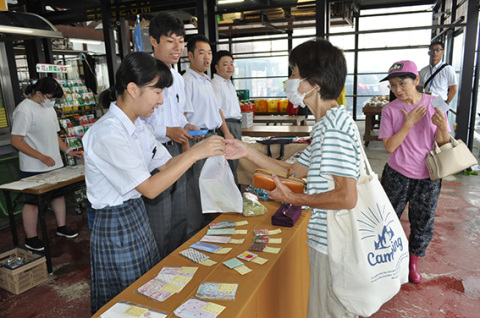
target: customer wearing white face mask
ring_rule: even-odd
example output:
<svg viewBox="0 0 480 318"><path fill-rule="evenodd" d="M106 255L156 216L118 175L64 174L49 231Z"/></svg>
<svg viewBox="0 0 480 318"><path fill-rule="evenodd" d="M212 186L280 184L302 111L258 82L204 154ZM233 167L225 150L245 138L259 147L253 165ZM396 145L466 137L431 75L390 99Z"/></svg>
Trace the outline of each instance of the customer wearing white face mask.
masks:
<svg viewBox="0 0 480 318"><path fill-rule="evenodd" d="M308 108L316 119L312 133L312 141L299 158L297 163L291 164L271 158L237 140L223 140L226 144L225 155L227 159L245 158L260 167L282 172L292 171L297 177L307 178L307 193L298 194L293 192L274 175L276 188L267 194L271 199L299 206L309 206L313 212L307 228L310 266L311 271L308 310L308 318L343 317L355 317L348 312L333 293L327 246L327 225L326 210L354 209L357 201L357 190L356 181L359 177L360 153L361 142L358 137L357 126L344 107L339 107L337 100L344 86L346 75L346 61L342 51L326 40L318 39L305 42L292 50L289 57L289 61L292 68L292 74L286 85L287 97L292 104Z"/></svg>
<svg viewBox="0 0 480 318"><path fill-rule="evenodd" d="M34 84L26 87L25 92L28 97L18 105L13 113L13 120L11 136L11 143L19 152L20 167L22 178L39 174L52 170L63 167L63 163L59 149L71 156L81 157L82 153L70 150L57 133L60 129L56 113L53 107L57 98L63 97L63 89L52 77L46 77L39 80ZM22 213L23 224L26 234L25 246L30 249L38 251L44 251L44 244L37 235L38 207L27 202L36 203L36 197L32 195L24 195L26 203L23 208ZM55 214L57 225L57 235L69 238L77 237L77 232L65 226L66 222L66 211L65 200L63 196L58 196L51 201L51 207Z"/></svg>

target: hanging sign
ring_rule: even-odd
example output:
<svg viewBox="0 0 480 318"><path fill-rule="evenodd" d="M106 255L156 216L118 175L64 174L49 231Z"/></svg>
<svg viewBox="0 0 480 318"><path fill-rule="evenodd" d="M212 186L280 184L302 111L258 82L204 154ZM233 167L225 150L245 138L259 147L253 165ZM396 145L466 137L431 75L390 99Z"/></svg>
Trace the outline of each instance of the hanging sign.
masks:
<svg viewBox="0 0 480 318"><path fill-rule="evenodd" d="M37 64L36 65L36 71L39 73L67 73L67 67L66 65L58 64L45 64L39 63Z"/></svg>

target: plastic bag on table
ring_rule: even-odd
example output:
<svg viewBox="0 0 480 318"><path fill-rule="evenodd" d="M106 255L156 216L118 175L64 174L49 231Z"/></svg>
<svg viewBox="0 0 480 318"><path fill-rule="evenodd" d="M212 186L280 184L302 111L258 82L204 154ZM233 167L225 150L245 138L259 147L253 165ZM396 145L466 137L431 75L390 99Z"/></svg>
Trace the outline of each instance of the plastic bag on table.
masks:
<svg viewBox="0 0 480 318"><path fill-rule="evenodd" d="M208 157L199 176L199 184L202 208L203 213L234 212L242 213L242 196L234 180L233 174L227 161L223 155Z"/></svg>
<svg viewBox="0 0 480 318"><path fill-rule="evenodd" d="M257 196L251 193L245 192L243 195L243 214L248 217L251 216L264 215L267 210L266 207L261 204L258 200Z"/></svg>

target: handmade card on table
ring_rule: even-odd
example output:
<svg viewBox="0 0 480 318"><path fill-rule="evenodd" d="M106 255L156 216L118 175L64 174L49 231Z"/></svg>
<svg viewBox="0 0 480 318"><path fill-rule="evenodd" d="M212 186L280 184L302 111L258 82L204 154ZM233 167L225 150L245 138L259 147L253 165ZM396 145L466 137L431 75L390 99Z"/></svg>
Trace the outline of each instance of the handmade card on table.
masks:
<svg viewBox="0 0 480 318"><path fill-rule="evenodd" d="M244 265L244 263L235 258L228 260L222 263L231 269L232 269L236 267Z"/></svg>
<svg viewBox="0 0 480 318"><path fill-rule="evenodd" d="M202 282L199 287L195 296L201 299L218 300L235 300L236 292L237 292L238 284L226 283Z"/></svg>
<svg viewBox="0 0 480 318"><path fill-rule="evenodd" d="M196 263L198 263L204 260L209 258L210 257L194 249L190 248L187 249L182 251L180 251L180 254L186 257Z"/></svg>
<svg viewBox="0 0 480 318"><path fill-rule="evenodd" d="M191 298L188 300L176 309L175 309L174 313L177 317L184 318L192 318L196 317L203 318L215 318L227 307L210 302L206 302L199 299Z"/></svg>
<svg viewBox="0 0 480 318"><path fill-rule="evenodd" d="M243 253L238 255L237 257L244 260L249 261L253 260L254 258L258 256L259 255L246 251Z"/></svg>
<svg viewBox="0 0 480 318"><path fill-rule="evenodd" d="M207 230L207 235L234 235L235 233L235 229L231 228L227 228L229 229L211 229Z"/></svg>
<svg viewBox="0 0 480 318"><path fill-rule="evenodd" d="M229 221L224 221L226 222L210 223L209 225L210 229L214 229L230 227L235 227L237 224L237 222Z"/></svg>
<svg viewBox="0 0 480 318"><path fill-rule="evenodd" d="M137 304L130 302L124 301L122 300L115 304L100 316L100 318L130 318L134 317L139 318L163 318L167 317L168 313L142 305Z"/></svg>
<svg viewBox="0 0 480 318"><path fill-rule="evenodd" d="M203 242L197 242L189 247L203 251L211 253L214 253L220 249L221 249L221 246L216 245Z"/></svg>
<svg viewBox="0 0 480 318"><path fill-rule="evenodd" d="M230 242L231 237L223 236L218 236L206 235L199 241L206 242L214 243L218 243L225 244Z"/></svg>
<svg viewBox="0 0 480 318"><path fill-rule="evenodd" d="M265 249L266 245L265 244L261 244L256 243L252 244L249 248L250 251L256 251L261 252Z"/></svg>
<svg viewBox="0 0 480 318"><path fill-rule="evenodd" d="M266 229L256 229L258 230L254 230L254 235L257 236L267 236L269 235L269 231Z"/></svg>

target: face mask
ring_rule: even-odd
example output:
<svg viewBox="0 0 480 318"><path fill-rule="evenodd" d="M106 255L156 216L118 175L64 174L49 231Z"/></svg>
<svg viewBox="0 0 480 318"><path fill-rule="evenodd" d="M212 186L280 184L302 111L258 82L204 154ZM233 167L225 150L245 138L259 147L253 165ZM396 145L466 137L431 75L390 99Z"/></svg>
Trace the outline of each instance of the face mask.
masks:
<svg viewBox="0 0 480 318"><path fill-rule="evenodd" d="M286 82L286 94L289 101L296 107L300 106L302 108L306 106L303 102L303 100L307 94L308 94L314 90L316 88L313 88L309 91L305 93L301 94L298 91L299 86L300 82L306 80L304 79L288 79Z"/></svg>
<svg viewBox="0 0 480 318"><path fill-rule="evenodd" d="M41 105L47 108L53 107L55 104L56 100L54 99L49 99L45 98L44 102Z"/></svg>

